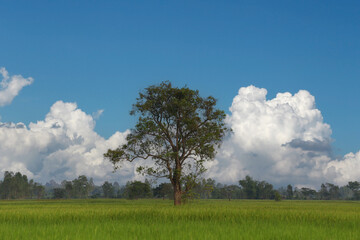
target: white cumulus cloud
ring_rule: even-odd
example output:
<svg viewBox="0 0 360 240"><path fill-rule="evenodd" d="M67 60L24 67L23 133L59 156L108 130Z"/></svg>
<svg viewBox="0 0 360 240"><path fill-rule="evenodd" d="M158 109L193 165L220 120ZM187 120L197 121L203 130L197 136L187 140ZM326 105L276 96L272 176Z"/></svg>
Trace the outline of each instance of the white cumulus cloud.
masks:
<svg viewBox="0 0 360 240"><path fill-rule="evenodd" d="M113 169L111 164L103 158L103 154L110 148L115 148L124 143L127 132L122 133L118 132L114 133L109 139L105 139L97 134L94 130L95 124L93 117L78 109L76 103L66 103L59 101L53 105L43 121L39 121L35 123L30 123L28 127L21 123L0 123L0 169L6 170L19 171L39 181L45 182L51 179L59 180L69 179L73 179L80 175L85 175L89 177L93 177L95 181L112 180L124 181L134 177L134 172L132 166L126 165L121 173L112 173Z"/></svg>
<svg viewBox="0 0 360 240"><path fill-rule="evenodd" d="M345 155L343 159L339 160L334 160L328 163L328 164L325 170L325 173L328 179L333 179L333 181L339 184L344 185L348 183L350 181L355 181L355 180L359 181L360 177L360 151L356 153L349 153Z"/></svg>
<svg viewBox="0 0 360 240"><path fill-rule="evenodd" d="M0 106L2 106L10 104L14 98L18 95L22 88L33 83L33 78L29 77L30 78L25 78L20 75L16 75L10 76L6 69L2 67L1 69L0 67L0 75L1 73L3 79L0 83Z"/></svg>
<svg viewBox="0 0 360 240"><path fill-rule="evenodd" d="M318 187L321 182L346 183L347 180L359 180L360 154L348 154L342 159L333 159L331 146L332 140L330 126L324 122L321 112L316 108L315 99L308 91L302 90L293 95L289 93L278 93L274 99L266 100L267 89L250 86L240 89L230 108L231 113L226 120L233 132L219 150L215 161L209 164L210 168L208 175L224 182L235 182L248 175L279 185L291 183Z"/></svg>

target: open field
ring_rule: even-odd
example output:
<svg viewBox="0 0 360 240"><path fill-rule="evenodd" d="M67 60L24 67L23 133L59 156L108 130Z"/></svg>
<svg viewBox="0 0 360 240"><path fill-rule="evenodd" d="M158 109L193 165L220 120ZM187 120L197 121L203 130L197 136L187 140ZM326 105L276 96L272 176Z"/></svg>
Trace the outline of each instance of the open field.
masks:
<svg viewBox="0 0 360 240"><path fill-rule="evenodd" d="M222 200L201 200L179 207L174 207L170 200L65 200L59 201L53 200L29 201L0 201L0 239L142 239L360 239L360 202L340 201L283 201L279 202L271 201L241 200L228 201Z"/></svg>

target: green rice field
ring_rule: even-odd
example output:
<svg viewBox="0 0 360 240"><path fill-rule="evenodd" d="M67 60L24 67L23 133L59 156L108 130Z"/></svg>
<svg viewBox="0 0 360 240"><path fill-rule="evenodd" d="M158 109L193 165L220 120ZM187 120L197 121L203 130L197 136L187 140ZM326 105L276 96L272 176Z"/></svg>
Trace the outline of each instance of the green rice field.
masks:
<svg viewBox="0 0 360 240"><path fill-rule="evenodd" d="M200 200L175 208L171 200L115 200L48 200L0 201L0 239L119 239L328 239L360 239L360 202L342 201L283 201L279 202L255 200Z"/></svg>

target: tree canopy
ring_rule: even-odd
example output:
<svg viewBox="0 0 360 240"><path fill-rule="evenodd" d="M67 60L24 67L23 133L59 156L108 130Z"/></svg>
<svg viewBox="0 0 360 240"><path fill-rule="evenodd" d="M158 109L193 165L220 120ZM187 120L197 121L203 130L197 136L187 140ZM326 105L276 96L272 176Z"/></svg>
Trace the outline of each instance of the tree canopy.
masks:
<svg viewBox="0 0 360 240"><path fill-rule="evenodd" d="M183 186L189 186L185 181L191 181L205 171L204 162L213 160L216 153L216 149L221 143L228 130L224 122L225 116L225 112L216 108L216 99L211 96L204 98L200 96L198 90L192 90L187 87L180 88L174 87L168 80L158 85L150 86L140 93L135 104L130 114L139 116L138 121L134 128L126 138L127 143L113 150L110 149L103 155L114 164L115 170L125 161L131 162L137 159L149 160L136 169L140 173L156 177L164 177L169 179L174 189L174 204L177 205L181 204L181 196L188 188Z"/></svg>

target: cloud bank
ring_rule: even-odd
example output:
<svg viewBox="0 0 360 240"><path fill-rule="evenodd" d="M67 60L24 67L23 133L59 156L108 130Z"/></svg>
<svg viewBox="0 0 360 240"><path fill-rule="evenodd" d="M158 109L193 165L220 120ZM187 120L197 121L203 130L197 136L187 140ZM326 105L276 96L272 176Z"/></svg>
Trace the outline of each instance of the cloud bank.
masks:
<svg viewBox="0 0 360 240"><path fill-rule="evenodd" d="M248 174L258 179L263 179L279 185L294 184L317 187L323 182L334 182L338 184L345 184L349 181L359 180L360 154L349 153L342 159L337 159L333 157L331 144L332 142L330 126L324 122L321 112L316 108L315 99L308 91L302 90L293 95L289 93L278 93L274 99L266 100L267 89L251 86L241 88L233 100L230 110L231 114L227 118L227 124L233 129L233 133L223 144L214 162L210 164L210 169L208 175L224 182L235 182Z"/></svg>
<svg viewBox="0 0 360 240"><path fill-rule="evenodd" d="M233 132L224 142L217 155L215 161L209 163L207 176L225 183L234 183L247 175L279 185L296 184L303 186L319 187L322 182L332 182L338 184L345 184L349 181L359 180L360 158L360 152L346 154L341 160L334 157L332 151L331 127L324 122L321 112L316 108L315 99L308 91L302 90L293 95L289 93L278 93L274 99L266 99L267 89L250 86L241 88L235 97L226 120L227 124L232 128ZM73 179L81 175L92 177L98 184L107 181L116 181L123 183L130 180L143 178L135 174L135 169L141 162L132 164L126 163L118 172L113 173L112 165L102 156L109 148L113 149L124 143L128 131L122 132L116 132L107 140L95 132L95 119L99 118L103 110L92 114L88 114L78 108L76 104L59 101L52 105L45 119L26 125L22 123L0 123L0 170L19 171L36 180L44 183L52 179L59 181L66 179ZM5 69L1 67L0 72L3 77L0 93L0 106L10 103L23 87L33 83L32 77L25 79L19 75L10 77Z"/></svg>
<svg viewBox="0 0 360 240"><path fill-rule="evenodd" d="M33 78L29 77L30 78L25 78L20 75L15 75L10 77L6 69L2 67L1 69L0 67L0 73L2 76L2 80L0 83L0 107L3 106L10 104L14 98L18 95L22 88L33 83Z"/></svg>
<svg viewBox="0 0 360 240"><path fill-rule="evenodd" d="M45 119L36 123L31 123L27 127L22 123L12 124L0 123L0 151L1 155L0 165L0 169L16 171L20 171L30 177L43 182L53 179L57 180L72 179L83 174L94 178L95 181L112 180L118 180L119 176L130 178L134 175L133 170L131 166L125 167L124 171L116 174L112 173L112 165L103 159L103 154L107 149L116 147L125 142L126 133L115 132L109 139L105 139L97 134L94 130L95 124L93 117L78 109L76 103L65 103L59 100L51 108Z"/></svg>

